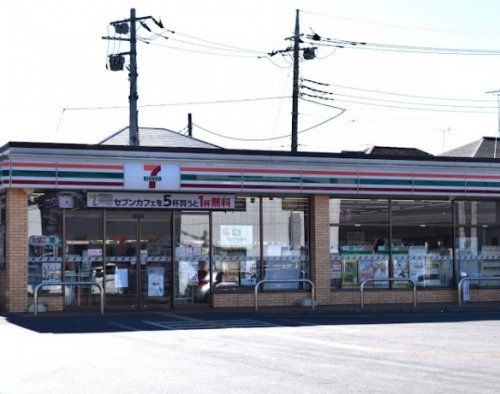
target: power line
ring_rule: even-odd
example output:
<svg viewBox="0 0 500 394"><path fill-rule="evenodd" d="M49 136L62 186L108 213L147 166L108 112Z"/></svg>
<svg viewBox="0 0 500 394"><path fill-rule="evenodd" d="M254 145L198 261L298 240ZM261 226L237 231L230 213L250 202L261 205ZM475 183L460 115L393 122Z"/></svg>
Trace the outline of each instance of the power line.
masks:
<svg viewBox="0 0 500 394"><path fill-rule="evenodd" d="M455 98L445 97L430 96L420 95L416 95L385 91L369 89L349 86L336 84L330 84L322 83L322 85L335 87L343 89L361 91L365 92L376 93L386 95L391 95L404 97L419 98L434 100L451 101L477 102L493 102L496 100L476 99ZM312 83L318 83L307 79L303 80Z"/></svg>
<svg viewBox="0 0 500 394"><path fill-rule="evenodd" d="M291 137L291 134L282 135L270 138L246 138L232 137L219 133L211 131L199 125L193 123L193 125L206 132L217 136L222 138L239 141L254 142L270 141L275 140ZM330 121L342 115L347 109L332 106L305 99L302 100L311 102L320 105L325 105L332 108L340 110L340 112L330 117L325 120L297 132L297 134L301 134L314 129L321 126Z"/></svg>
<svg viewBox="0 0 500 394"><path fill-rule="evenodd" d="M462 31L451 30L431 28L424 27L408 26L389 24L357 19L334 15L315 12L311 11L301 10L303 12L308 14L328 17L336 19L359 23L392 28L399 29L428 31L444 33L452 34L473 35L483 35L500 36L500 33L491 32L484 32Z"/></svg>
<svg viewBox="0 0 500 394"><path fill-rule="evenodd" d="M497 107L489 106L480 106L458 105L433 103L414 102L385 99L375 98L363 96L351 95L336 93L331 93L335 96L351 98L384 102L400 104L419 105L423 106L442 107L474 109L494 109Z"/></svg>
<svg viewBox="0 0 500 394"><path fill-rule="evenodd" d="M259 58L259 56L253 55L240 55L232 54L220 53L203 51L191 49L177 47L158 43L154 42L150 42L142 39L140 39L140 41L151 45L163 47L171 49L177 50L194 53L211 55L218 56L230 57L247 58L255 58L255 59Z"/></svg>
<svg viewBox="0 0 500 394"><path fill-rule="evenodd" d="M440 54L459 55L492 56L500 56L500 50L481 49L469 48L453 48L437 47L417 46L381 43L373 43L362 41L336 39L327 37L321 37L316 34L306 36L317 45L321 46L343 48L360 49L367 50L412 53Z"/></svg>
<svg viewBox="0 0 500 394"><path fill-rule="evenodd" d="M205 105L218 104L233 103L244 102L261 101L282 99L287 98L291 98L291 96L270 96L266 97L247 98L237 99L214 100L202 101L182 102L172 103L145 104L137 106L142 108L155 107L173 106L194 105ZM66 107L61 110L64 111L72 111L95 110L122 109L129 107L127 106L95 106L93 107Z"/></svg>
<svg viewBox="0 0 500 394"><path fill-rule="evenodd" d="M447 112L475 114L491 114L496 112L486 111L465 111L449 109L426 108L412 107L407 107L392 105L373 103L362 102L342 99L338 99L335 101L342 103L358 104L361 105L370 106L399 109L410 110L430 111L433 112Z"/></svg>

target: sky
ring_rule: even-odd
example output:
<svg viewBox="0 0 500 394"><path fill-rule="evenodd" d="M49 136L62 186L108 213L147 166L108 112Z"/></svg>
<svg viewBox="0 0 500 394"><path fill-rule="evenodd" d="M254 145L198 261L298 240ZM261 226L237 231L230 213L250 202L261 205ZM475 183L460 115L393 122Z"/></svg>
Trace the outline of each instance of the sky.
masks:
<svg viewBox="0 0 500 394"><path fill-rule="evenodd" d="M130 7L136 7L138 16L151 15L161 19L165 28L173 31L146 44L138 43L139 106L139 126L167 128L176 131L185 130L188 112L193 115L195 137L229 148L290 150L292 73L289 55L265 56L269 51L286 48L289 42L285 38L293 35L296 8L300 10L301 33L308 34L314 32L323 37L377 43L432 47L500 50L500 2L493 0L329 0L180 1L93 1L17 0L0 4L4 24L0 25L4 60L0 65L4 89L0 101L2 124L0 144L17 141L96 143L128 124L128 80L126 71L113 72L106 69L107 54L128 51L127 43L107 42L100 37L114 33L108 22L129 17ZM500 55L479 56L391 52L342 48L320 47L315 60L300 60L300 77L328 84L309 86L333 93L328 100L312 99L345 110L340 116L318 127L313 127L339 113L339 109L300 100L299 130L314 128L299 135L299 151L338 152L344 150L361 150L373 145L414 147L436 154L482 137L498 135L497 98L485 92L500 89ZM206 104L206 102L266 98L274 99ZM146 38L152 35L141 27L137 34ZM259 141L247 140L279 137L287 138ZM153 23L147 23L156 31L160 31Z"/></svg>

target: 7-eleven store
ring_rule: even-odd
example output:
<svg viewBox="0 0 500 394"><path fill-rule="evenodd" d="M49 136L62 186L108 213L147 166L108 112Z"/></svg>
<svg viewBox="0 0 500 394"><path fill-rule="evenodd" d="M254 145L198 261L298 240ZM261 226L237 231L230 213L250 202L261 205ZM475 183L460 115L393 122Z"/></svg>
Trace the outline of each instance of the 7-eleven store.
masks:
<svg viewBox="0 0 500 394"><path fill-rule="evenodd" d="M253 307L254 287L259 280L308 279L314 281L318 305L359 304L359 286L366 278L379 280L366 286L366 303L410 303L412 294L405 282L390 284L380 280L388 277L407 278L417 284L418 303L456 302L456 286L461 272L473 277L500 277L500 166L497 160L476 159L377 157L355 154L289 153L285 152L32 143L12 142L1 148L1 223L0 310L15 312L29 311L37 284L61 281L95 281L104 287L106 309L168 308L192 305L211 307ZM77 310L96 307L99 298L96 290L83 286L68 286L64 291L53 285L40 289L41 301L47 310ZM270 282L263 285L259 301L262 306L292 306L309 297L309 286L300 282ZM497 281L471 282L470 300L489 301L500 297Z"/></svg>

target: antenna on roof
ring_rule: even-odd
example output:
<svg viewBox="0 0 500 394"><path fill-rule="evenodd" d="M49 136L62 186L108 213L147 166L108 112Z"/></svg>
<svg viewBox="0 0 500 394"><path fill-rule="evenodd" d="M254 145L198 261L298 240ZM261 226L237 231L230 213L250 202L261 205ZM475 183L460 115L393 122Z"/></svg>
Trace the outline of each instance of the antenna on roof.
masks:
<svg viewBox="0 0 500 394"><path fill-rule="evenodd" d="M498 134L495 138L494 150L493 154L493 158L496 159L497 147L497 142L498 138L500 135L500 90L496 90L492 91L487 91L486 94L491 94L496 95L497 99L498 119Z"/></svg>

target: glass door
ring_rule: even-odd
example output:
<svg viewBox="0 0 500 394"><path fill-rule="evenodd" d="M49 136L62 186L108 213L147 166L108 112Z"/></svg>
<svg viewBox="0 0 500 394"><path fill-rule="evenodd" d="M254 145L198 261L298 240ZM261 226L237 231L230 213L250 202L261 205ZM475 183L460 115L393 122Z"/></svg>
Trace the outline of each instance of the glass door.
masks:
<svg viewBox="0 0 500 394"><path fill-rule="evenodd" d="M137 237L139 223L137 218L134 218L133 213L129 211L113 211L109 210L106 212L105 231L105 283L106 305L112 307L120 306L129 307L138 307L138 286L137 263L138 246Z"/></svg>
<svg viewBox="0 0 500 394"><path fill-rule="evenodd" d="M155 212L143 212L143 216L139 219L140 249L139 247L140 266L140 290L141 297L140 302L140 306L144 307L153 306L157 307L162 305L170 307L172 291L171 281L172 273L172 213L163 211Z"/></svg>
<svg viewBox="0 0 500 394"><path fill-rule="evenodd" d="M173 302L177 305L204 304L209 305L211 298L211 293L212 273L210 267L210 218L208 212L175 212L174 228L175 238L175 250L174 273L175 298Z"/></svg>

